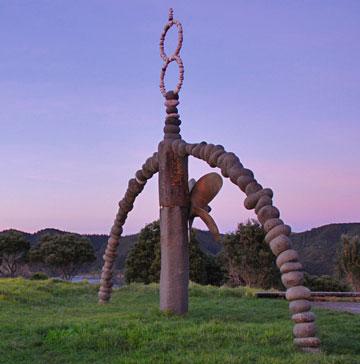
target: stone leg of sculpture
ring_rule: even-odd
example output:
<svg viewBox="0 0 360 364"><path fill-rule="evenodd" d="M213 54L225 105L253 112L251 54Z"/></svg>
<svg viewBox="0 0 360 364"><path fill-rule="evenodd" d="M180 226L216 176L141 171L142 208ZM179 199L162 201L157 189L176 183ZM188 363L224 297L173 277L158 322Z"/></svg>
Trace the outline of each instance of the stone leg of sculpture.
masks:
<svg viewBox="0 0 360 364"><path fill-rule="evenodd" d="M136 177L130 180L125 194L123 198L119 203L119 208L113 224L103 258L104 260L104 264L102 269L99 293L99 303L103 304L108 302L111 296L113 283L113 274L114 266L117 255L117 251L124 224L126 220L128 213L132 210L135 199L142 191L148 179L150 179L154 174L158 172L158 157L156 152L154 155L146 160L141 169L136 172Z"/></svg>

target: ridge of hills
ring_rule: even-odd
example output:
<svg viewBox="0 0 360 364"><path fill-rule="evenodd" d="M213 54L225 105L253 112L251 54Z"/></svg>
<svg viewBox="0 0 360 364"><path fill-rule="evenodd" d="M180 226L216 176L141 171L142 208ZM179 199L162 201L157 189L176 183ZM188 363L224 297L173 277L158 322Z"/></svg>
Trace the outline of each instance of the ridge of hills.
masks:
<svg viewBox="0 0 360 364"><path fill-rule="evenodd" d="M303 232L291 234L292 245L298 252L305 269L308 273L318 275L331 275L335 274L335 267L342 234L356 235L360 235L360 223L333 223L308 230ZM96 262L91 267L92 271L101 269L102 263L102 256L105 250L108 237L106 234L79 234L89 238L95 250L97 258ZM210 233L211 232L195 229L197 238L200 244L200 248L207 254L216 255L220 252L222 248L221 243L215 241ZM129 251L137 241L138 234L131 234L122 237L119 245L118 256L116 263L116 269L122 269ZM24 232L26 238L32 246L36 244L40 237L45 234L64 233L66 232L51 228L47 228L32 234Z"/></svg>

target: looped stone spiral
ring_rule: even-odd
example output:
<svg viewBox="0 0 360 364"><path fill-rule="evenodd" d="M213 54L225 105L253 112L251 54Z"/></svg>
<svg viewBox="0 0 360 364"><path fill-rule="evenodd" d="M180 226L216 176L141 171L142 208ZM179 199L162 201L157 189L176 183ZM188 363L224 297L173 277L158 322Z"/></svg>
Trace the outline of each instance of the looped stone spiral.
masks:
<svg viewBox="0 0 360 364"><path fill-rule="evenodd" d="M182 46L183 38L183 31L181 23L178 21L173 19L173 9L170 7L168 21L165 26L160 38L160 56L165 61L161 69L160 78L160 90L164 98L166 94L165 81L164 81L167 68L170 63L175 61L177 63L179 70L179 81L174 91L177 94L180 90L182 86L184 78L184 68L182 60L180 56L180 51ZM165 38L168 31L174 24L177 28L178 32L178 41L177 46L174 53L169 56L165 53L164 46Z"/></svg>

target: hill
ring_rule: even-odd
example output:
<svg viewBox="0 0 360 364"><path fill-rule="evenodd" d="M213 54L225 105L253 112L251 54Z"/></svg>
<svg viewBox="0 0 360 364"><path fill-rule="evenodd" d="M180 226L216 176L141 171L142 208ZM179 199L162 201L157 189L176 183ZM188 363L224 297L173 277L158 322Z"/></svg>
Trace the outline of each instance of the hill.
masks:
<svg viewBox="0 0 360 364"><path fill-rule="evenodd" d="M335 272L335 267L342 234L356 235L360 235L360 223L337 223L335 224L331 224L311 229L311 230L299 233L293 233L291 237L294 248L298 251L301 260L304 265L306 271L312 274L321 275L333 275Z"/></svg>
<svg viewBox="0 0 360 364"><path fill-rule="evenodd" d="M333 275L335 272L335 266L337 258L337 254L340 244L342 234L360 235L360 223L340 223L321 226L301 233L293 233L291 236L294 248L299 252L300 258L307 272L318 275ZM96 252L97 259L95 263L91 266L91 270L97 270L101 269L102 263L102 259L106 246L108 236L104 234L85 234L84 236L88 237L92 243ZM217 255L221 250L221 243L216 242L208 231L204 231L195 229L197 238L200 243L200 247L206 254ZM116 269L122 269L129 251L137 241L138 234L123 236L120 242L116 264ZM45 229L32 234L28 233L24 233L31 245L34 245L43 234L48 233L65 233L64 231L53 229Z"/></svg>

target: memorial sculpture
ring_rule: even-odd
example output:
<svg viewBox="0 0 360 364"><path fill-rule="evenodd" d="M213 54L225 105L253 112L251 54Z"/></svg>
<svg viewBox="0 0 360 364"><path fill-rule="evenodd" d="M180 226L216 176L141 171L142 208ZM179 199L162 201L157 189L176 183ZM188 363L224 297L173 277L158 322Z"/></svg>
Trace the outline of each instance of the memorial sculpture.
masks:
<svg viewBox="0 0 360 364"><path fill-rule="evenodd" d="M180 135L180 117L178 113L179 93L183 83L184 69L180 55L183 39L183 31L181 23L173 18L173 12L170 8L169 17L160 38L160 55L164 62L160 76L160 90L165 99L166 114L163 140L158 144L158 151L146 160L142 167L129 182L127 190L123 198L119 203L119 208L111 230L104 256L104 265L102 270L99 294L99 303L107 303L111 297L113 269L124 224L137 196L142 192L146 183L154 174L159 173L159 187L161 250L160 298L160 310L182 315L188 311L188 288L189 278L188 233L195 217L200 217L207 225L215 238L219 237L217 226L209 214L208 204L221 188L222 178L214 172L204 176L197 182L188 179L188 158L191 156L207 162L210 167L220 169L222 175L236 185L246 196L244 203L245 209L254 210L266 233L265 239L276 257L276 263L282 274L281 279L286 289L286 299L290 302L289 307L294 324L293 333L295 346L306 352L320 352L320 341L316 335L315 315L311 311L310 290L303 286L303 267L299 260L298 254L291 246L290 238L291 228L280 219L280 212L273 204L273 191L269 188L263 188L255 178L253 172L243 166L239 159L234 153L226 151L223 146L204 142L196 143L187 143ZM172 62L176 62L179 69L179 81L174 91L166 91L164 80L167 67ZM167 31L175 25L178 29L178 43L175 52L169 57L164 50L164 44Z"/></svg>

